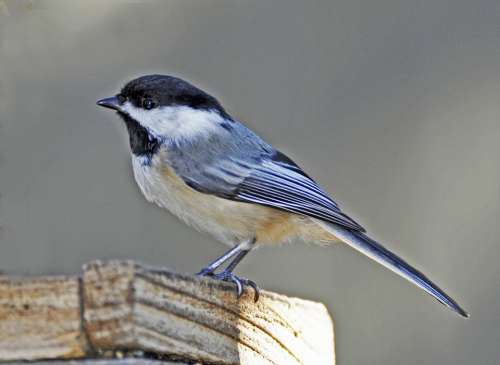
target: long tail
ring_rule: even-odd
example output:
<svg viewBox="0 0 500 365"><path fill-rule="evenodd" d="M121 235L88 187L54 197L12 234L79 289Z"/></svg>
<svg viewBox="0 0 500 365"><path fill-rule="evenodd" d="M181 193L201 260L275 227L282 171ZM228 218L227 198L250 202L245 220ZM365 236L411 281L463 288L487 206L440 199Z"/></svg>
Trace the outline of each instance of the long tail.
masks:
<svg viewBox="0 0 500 365"><path fill-rule="evenodd" d="M441 289L422 273L410 265L402 259L363 233L358 231L348 230L337 225L318 220L314 220L320 225L329 232L350 246L391 270L422 289L443 304L460 315L467 318L469 314L459 306L457 302L450 297Z"/></svg>

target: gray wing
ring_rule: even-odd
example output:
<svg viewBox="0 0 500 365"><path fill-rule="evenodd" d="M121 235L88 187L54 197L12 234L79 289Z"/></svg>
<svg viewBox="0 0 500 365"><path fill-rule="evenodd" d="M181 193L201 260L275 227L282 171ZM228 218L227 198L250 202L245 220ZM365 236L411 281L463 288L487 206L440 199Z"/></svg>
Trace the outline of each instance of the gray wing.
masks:
<svg viewBox="0 0 500 365"><path fill-rule="evenodd" d="M320 187L289 158L266 143L246 129L246 138L239 138L235 140L242 141L239 145L234 145L235 139L229 144L214 140L202 147L182 152L182 163L173 164L176 171L190 187L203 193L213 194L226 199L263 205L298 214L312 217L336 224L355 231L365 231L358 223L341 211L338 205L322 191Z"/></svg>

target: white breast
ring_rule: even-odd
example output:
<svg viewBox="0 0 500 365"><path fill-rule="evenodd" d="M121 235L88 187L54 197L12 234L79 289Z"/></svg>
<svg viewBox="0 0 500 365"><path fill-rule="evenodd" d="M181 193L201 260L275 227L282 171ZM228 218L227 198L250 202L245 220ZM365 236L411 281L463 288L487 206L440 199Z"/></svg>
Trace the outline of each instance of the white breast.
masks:
<svg viewBox="0 0 500 365"><path fill-rule="evenodd" d="M203 232L207 232L222 242L230 245L251 239L255 236L258 226L264 222L269 213L269 208L222 199L213 195L200 193L186 185L164 161L159 152L148 164L144 157L133 156L132 160L135 179L146 199L168 210L188 224Z"/></svg>

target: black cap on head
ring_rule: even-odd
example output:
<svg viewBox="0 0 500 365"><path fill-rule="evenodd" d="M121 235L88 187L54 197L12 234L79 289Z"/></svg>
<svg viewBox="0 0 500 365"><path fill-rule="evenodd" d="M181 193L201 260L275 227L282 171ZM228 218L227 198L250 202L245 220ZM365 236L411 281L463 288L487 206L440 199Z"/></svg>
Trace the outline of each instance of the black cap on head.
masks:
<svg viewBox="0 0 500 365"><path fill-rule="evenodd" d="M212 110L217 110L222 116L229 117L217 99L191 84L179 78L166 75L146 75L133 80L127 83L123 88L117 97L123 101L130 101L135 107L149 109L159 106L187 106L195 109Z"/></svg>

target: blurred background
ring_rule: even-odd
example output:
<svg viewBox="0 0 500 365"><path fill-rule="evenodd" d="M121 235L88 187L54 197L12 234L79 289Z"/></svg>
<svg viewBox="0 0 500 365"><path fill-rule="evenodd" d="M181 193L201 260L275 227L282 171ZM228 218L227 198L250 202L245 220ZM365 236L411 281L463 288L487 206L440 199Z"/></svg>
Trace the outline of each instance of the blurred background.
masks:
<svg viewBox="0 0 500 365"><path fill-rule="evenodd" d="M308 245L296 245L259 249L241 264L238 273L253 279L265 289L324 302L335 317L338 364L498 364L500 357L500 162L500 3L496 0L410 0L238 1L18 1L0 1L0 270L10 273L26 274L79 272L81 263L98 258L131 258L148 264L166 266L182 272L195 272L227 248L187 227L167 213L146 202L133 181L126 130L116 115L95 106L96 99L114 94L129 78L148 73L166 73L184 77L217 96L232 115L241 119L304 167L370 233L430 276L472 313L469 321L459 317L404 280L343 245L325 248Z"/></svg>

